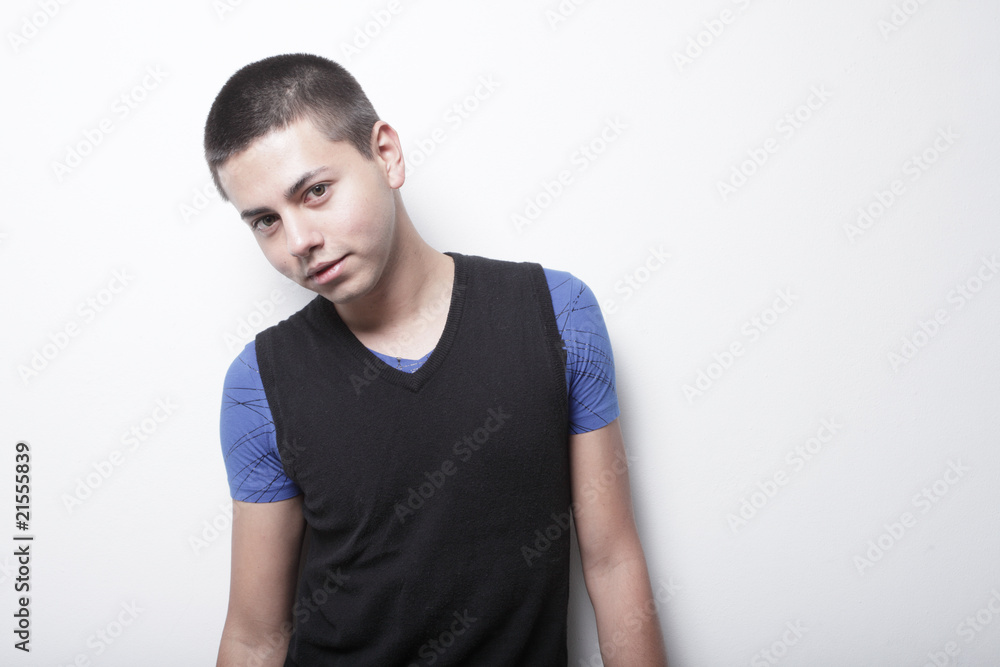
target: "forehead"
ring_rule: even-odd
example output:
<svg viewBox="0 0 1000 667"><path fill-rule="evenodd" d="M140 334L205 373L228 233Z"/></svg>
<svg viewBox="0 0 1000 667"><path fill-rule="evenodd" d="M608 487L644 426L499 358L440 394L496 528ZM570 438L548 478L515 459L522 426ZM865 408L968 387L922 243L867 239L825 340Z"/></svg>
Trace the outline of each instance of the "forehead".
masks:
<svg viewBox="0 0 1000 667"><path fill-rule="evenodd" d="M332 141L321 132L312 120L303 118L258 138L246 149L230 158L218 168L219 179L231 201L239 207L242 199L266 197L270 198L286 189L304 174L325 167L329 170L345 171L356 167L363 158L349 141Z"/></svg>

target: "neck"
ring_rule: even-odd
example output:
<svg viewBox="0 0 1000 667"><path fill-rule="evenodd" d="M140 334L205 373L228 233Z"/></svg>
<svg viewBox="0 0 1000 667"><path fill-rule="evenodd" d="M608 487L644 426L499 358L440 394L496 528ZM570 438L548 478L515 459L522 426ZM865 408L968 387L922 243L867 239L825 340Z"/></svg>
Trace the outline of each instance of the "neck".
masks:
<svg viewBox="0 0 1000 667"><path fill-rule="evenodd" d="M378 283L373 290L360 299L335 305L340 317L359 338L366 337L376 339L386 336L395 336L419 319L428 319L428 313L446 312L450 298L455 266L451 258L434 249L420 237L400 201L397 206L396 238L385 269Z"/></svg>

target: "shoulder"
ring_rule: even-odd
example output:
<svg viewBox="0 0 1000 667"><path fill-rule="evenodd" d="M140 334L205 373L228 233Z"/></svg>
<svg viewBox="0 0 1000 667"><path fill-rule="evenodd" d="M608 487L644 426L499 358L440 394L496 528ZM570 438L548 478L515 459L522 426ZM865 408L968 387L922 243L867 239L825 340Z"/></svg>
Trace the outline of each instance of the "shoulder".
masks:
<svg viewBox="0 0 1000 667"><path fill-rule="evenodd" d="M222 424L224 434L227 430L238 431L242 429L246 420L254 420L262 416L259 407L264 398L264 392L260 374L255 341L250 341L231 363L226 373L223 386Z"/></svg>
<svg viewBox="0 0 1000 667"><path fill-rule="evenodd" d="M580 279L569 272L548 268L542 268L551 292L555 295L564 296L568 298L577 298L588 295L593 296L593 294L589 287Z"/></svg>
<svg viewBox="0 0 1000 667"><path fill-rule="evenodd" d="M455 261L455 266L460 279L464 273L473 272L477 274L496 275L515 275L540 274L542 270L540 265L534 262L499 259L453 252L447 252Z"/></svg>
<svg viewBox="0 0 1000 667"><path fill-rule="evenodd" d="M571 434L579 434L602 428L619 416L613 357L608 331L595 294L582 280L568 272L549 269L544 269L551 296L553 308L566 353L566 370Z"/></svg>
<svg viewBox="0 0 1000 667"><path fill-rule="evenodd" d="M256 353L256 343L252 339L235 358L231 363L227 371L225 378L225 385L227 388L232 387L248 386L244 380L259 377L259 372Z"/></svg>
<svg viewBox="0 0 1000 667"><path fill-rule="evenodd" d="M320 295L316 295L297 311L280 321L264 329L257 333L255 341L259 343L261 337L265 337L300 326L306 322L315 321L318 315L328 308L332 307L329 301Z"/></svg>
<svg viewBox="0 0 1000 667"><path fill-rule="evenodd" d="M544 267L539 263L531 261L518 261L490 258L474 255L465 255L458 253L450 252L446 253L456 259L456 267L461 266L482 273L527 275L539 277L543 277L551 293L579 298L581 296L593 298L593 294L584 282L568 272Z"/></svg>
<svg viewBox="0 0 1000 667"><path fill-rule="evenodd" d="M565 330L568 323L572 321L574 325L573 329L578 329L588 323L600 324L600 330L604 329L603 319L596 295L585 282L569 272L545 268L544 273L549 289L556 317L561 330Z"/></svg>
<svg viewBox="0 0 1000 667"><path fill-rule="evenodd" d="M498 287L510 286L510 281L519 278L519 283L529 287L537 294L548 291L560 332L577 329L604 331L604 325L597 298L594 293L584 281L569 272L545 267L536 262L503 260L449 252L448 254L456 258L456 266L462 273L474 271L487 282ZM464 276L460 275L456 282L462 285L465 281Z"/></svg>

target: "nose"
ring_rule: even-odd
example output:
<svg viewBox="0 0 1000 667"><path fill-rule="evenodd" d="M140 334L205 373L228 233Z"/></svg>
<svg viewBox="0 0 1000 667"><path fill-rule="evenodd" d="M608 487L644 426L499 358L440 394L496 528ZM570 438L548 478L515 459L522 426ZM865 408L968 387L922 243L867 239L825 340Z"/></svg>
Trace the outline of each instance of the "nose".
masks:
<svg viewBox="0 0 1000 667"><path fill-rule="evenodd" d="M290 216L286 214L283 223L285 230L285 238L288 252L295 257L305 258L323 244L323 237L318 229L301 216Z"/></svg>

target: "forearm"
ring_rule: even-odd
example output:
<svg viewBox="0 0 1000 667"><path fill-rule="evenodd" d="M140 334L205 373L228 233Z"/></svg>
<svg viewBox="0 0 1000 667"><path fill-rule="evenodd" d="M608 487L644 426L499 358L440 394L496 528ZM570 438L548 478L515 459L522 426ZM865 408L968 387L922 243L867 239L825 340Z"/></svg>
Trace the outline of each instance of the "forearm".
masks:
<svg viewBox="0 0 1000 667"><path fill-rule="evenodd" d="M280 667L284 666L290 635L290 627L283 627L269 632L240 632L227 621L221 639L217 663L217 667L245 667L249 665L260 667Z"/></svg>
<svg viewBox="0 0 1000 667"><path fill-rule="evenodd" d="M644 557L640 547L636 546L614 564L599 565L584 573L588 590L595 610L601 654L605 667L666 667L665 649L656 606Z"/></svg>

